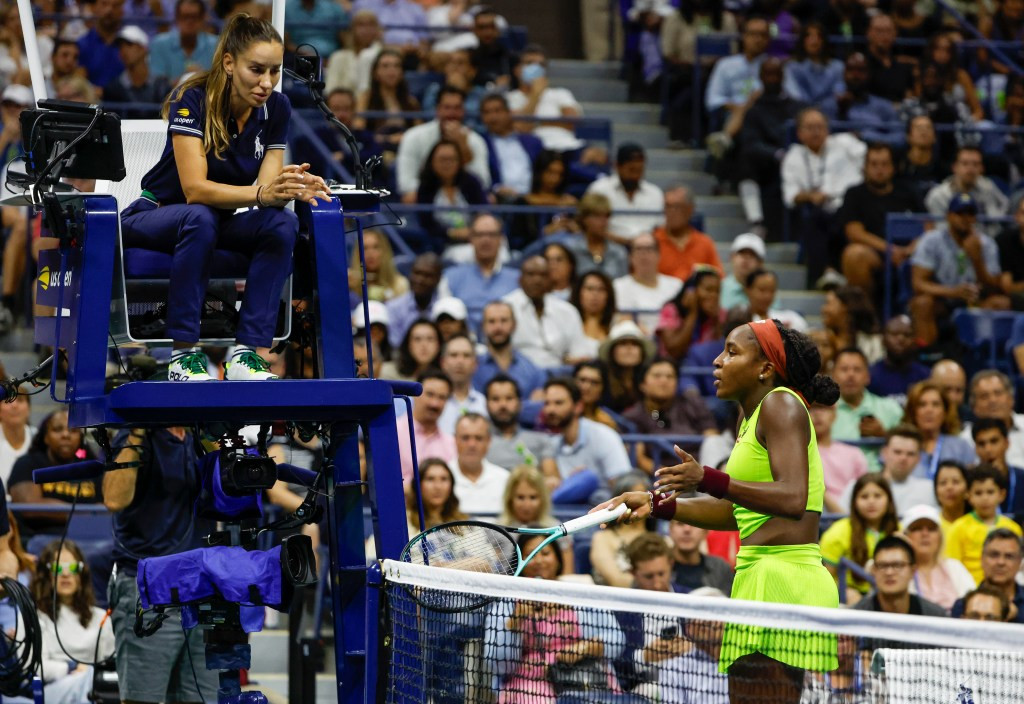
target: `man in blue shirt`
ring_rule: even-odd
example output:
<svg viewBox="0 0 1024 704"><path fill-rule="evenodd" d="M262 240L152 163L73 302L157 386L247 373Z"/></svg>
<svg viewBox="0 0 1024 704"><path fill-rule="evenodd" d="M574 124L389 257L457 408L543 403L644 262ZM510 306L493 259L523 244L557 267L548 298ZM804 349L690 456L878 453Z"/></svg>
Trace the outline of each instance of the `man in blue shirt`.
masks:
<svg viewBox="0 0 1024 704"><path fill-rule="evenodd" d="M474 262L457 265L448 269L440 285L440 297L454 296L467 303L471 328L479 331L483 304L501 298L518 287L519 272L501 265L499 258L504 240L504 233L501 222L490 214L481 214L474 219L470 227L469 240L474 256Z"/></svg>
<svg viewBox="0 0 1024 704"><path fill-rule="evenodd" d="M915 325L915 336L924 346L934 344L938 337L938 322L947 320L955 308L965 304L990 309L1009 309L1009 298L1002 293L998 248L995 241L976 227L978 202L968 193L957 193L949 202L946 221L920 237L911 259L913 297L907 306Z"/></svg>
<svg viewBox="0 0 1024 704"><path fill-rule="evenodd" d="M94 86L103 87L113 80L125 69L119 54L117 35L122 23L124 0L97 0L94 4L94 27L78 40L80 52L80 65L86 69L88 79Z"/></svg>
<svg viewBox="0 0 1024 704"><path fill-rule="evenodd" d="M201 0L177 0L175 7L175 27L169 31L153 38L150 53L150 65L153 76L162 76L175 85L183 74L210 69L217 42L216 36L202 30L206 20L206 8Z"/></svg>
<svg viewBox="0 0 1024 704"><path fill-rule="evenodd" d="M492 189L500 199L512 200L531 191L533 178L533 165L543 148L541 141L533 134L516 131L506 97L500 94L494 93L485 97L480 103L480 117L485 129L482 135L487 143L489 151L489 164L492 182Z"/></svg>
<svg viewBox="0 0 1024 704"><path fill-rule="evenodd" d="M754 93L761 90L760 67L769 43L769 25L766 19L754 16L747 19L743 27L741 38L741 53L722 58L714 64L705 94L705 105L714 127L721 130L730 116L738 117L729 136L734 136L739 131L743 115L748 106L748 101Z"/></svg>
<svg viewBox="0 0 1024 704"><path fill-rule="evenodd" d="M868 390L879 396L905 397L908 389L911 385L929 378L931 373L930 369L916 360L916 347L914 343L912 323L907 315L896 315L886 323L883 335L883 342L886 353L885 357L871 365L869 369L870 379Z"/></svg>
<svg viewBox="0 0 1024 704"><path fill-rule="evenodd" d="M506 301L490 301L484 308L483 313L482 334L487 346L487 351L478 356L478 366L473 378L473 386L479 390L484 390L492 379L501 373L515 380L520 392L527 398L537 398L540 390L547 378L547 374L514 349L511 343L516 325L513 309Z"/></svg>
<svg viewBox="0 0 1024 704"><path fill-rule="evenodd" d="M868 62L862 53L856 52L847 57L844 70L844 80L847 90L838 96L828 98L821 105L822 111L830 120L857 123L857 135L865 142L878 142L900 147L904 142L904 132L898 115L891 102L883 98L873 95L869 91L870 80Z"/></svg>
<svg viewBox="0 0 1024 704"><path fill-rule="evenodd" d="M154 77L149 69L148 55L149 37L139 26L130 25L122 28L117 34L117 43L125 70L113 81L104 87L103 100L110 103L130 103L161 104L171 89L170 83L164 77ZM156 109L148 110L134 110L121 107L116 110L124 118L154 118L158 116Z"/></svg>
<svg viewBox="0 0 1024 704"><path fill-rule="evenodd" d="M349 16L341 4L332 0L289 0L286 4L286 45L292 52L300 44L309 44L315 47L320 56L325 58L342 47L341 32L349 23Z"/></svg>
<svg viewBox="0 0 1024 704"><path fill-rule="evenodd" d="M410 274L410 290L386 303L389 317L389 339L393 348L398 349L410 327L419 319L430 319L430 312L434 304L438 299L438 288L442 272L441 260L435 253L429 252L418 256L414 261Z"/></svg>
<svg viewBox="0 0 1024 704"><path fill-rule="evenodd" d="M384 44L396 47L404 54L417 51L422 43L424 47L429 36L425 30L428 25L426 13L420 5L412 0L356 0L352 7L353 14L365 9L373 11L377 16L381 26L390 28L385 31L383 39Z"/></svg>
<svg viewBox="0 0 1024 704"><path fill-rule="evenodd" d="M193 437L185 428L174 427L165 429L121 431L114 442L117 463L141 463L137 466L107 471L103 478L104 505L115 514L113 518L115 572L109 588L111 616L115 637L119 688L122 700L136 702L184 702L215 701L217 694L218 679L216 673L205 668L205 651L201 629L183 632L178 609L167 610L168 618L152 636L142 638L134 634L137 599L137 567L139 559L175 554L201 547L201 540L216 526L210 521L193 518L193 507L201 488Z"/></svg>

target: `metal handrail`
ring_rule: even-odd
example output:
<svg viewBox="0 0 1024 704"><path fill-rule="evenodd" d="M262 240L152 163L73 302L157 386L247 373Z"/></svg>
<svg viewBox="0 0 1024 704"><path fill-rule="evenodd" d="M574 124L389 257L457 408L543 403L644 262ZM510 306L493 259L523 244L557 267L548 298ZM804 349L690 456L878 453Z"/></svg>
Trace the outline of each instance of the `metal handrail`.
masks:
<svg viewBox="0 0 1024 704"><path fill-rule="evenodd" d="M451 206L444 206L445 211L464 213L513 214L543 215L564 213L568 209L574 209L575 206L548 206L489 204L481 204L479 205ZM435 212L438 207L432 204L400 203L391 203L392 209L396 212L418 213L423 212ZM627 213L631 215L664 215L664 210L613 210L612 213Z"/></svg>
<svg viewBox="0 0 1024 704"><path fill-rule="evenodd" d="M9 503L8 508L15 513L29 512L38 513L70 513L72 508L70 503L65 504L49 503ZM84 503L79 503L74 507L75 513L94 514L107 514L112 513L101 503L86 504Z"/></svg>
<svg viewBox="0 0 1024 704"><path fill-rule="evenodd" d="M946 0L937 0L937 4L947 13L955 18L962 28L975 37L979 44L978 48L984 48L988 50L1013 72L1019 75L1024 71L1002 51L1002 45L1009 45L1005 48L1019 50L1020 42L1001 42L989 40L954 7ZM960 47L969 43L967 42L959 42Z"/></svg>
<svg viewBox="0 0 1024 704"><path fill-rule="evenodd" d="M873 577L860 565L852 561L845 557L842 557L837 566L837 574L839 586L839 595L840 603L845 604L848 579L848 574L852 574L856 578L868 583L874 588L875 584Z"/></svg>

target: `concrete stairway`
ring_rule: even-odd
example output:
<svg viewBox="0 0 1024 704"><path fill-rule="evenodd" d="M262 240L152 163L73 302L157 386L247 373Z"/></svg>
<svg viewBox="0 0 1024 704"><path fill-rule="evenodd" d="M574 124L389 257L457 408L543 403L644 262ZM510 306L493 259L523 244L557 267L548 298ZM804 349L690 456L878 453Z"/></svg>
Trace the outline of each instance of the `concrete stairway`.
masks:
<svg viewBox="0 0 1024 704"><path fill-rule="evenodd" d="M704 170L707 156L703 150L687 149L670 149L667 130L659 124L660 106L627 102L627 90L625 82L619 79L620 65L615 62L590 63L572 60L555 60L550 62L549 73L552 85L571 89L581 105L586 116L608 118L613 122L613 155L615 146L627 141L639 143L647 152L647 178L664 189L677 185L686 185L697 198L697 210L705 216L705 232L718 243L719 254L726 266L729 258L728 246L734 237L748 228L738 197L711 195L716 180ZM767 262L779 276L780 288L776 303L777 307L792 309L804 315L813 325L820 322L821 293L805 290L806 269L797 263L798 247L793 243L767 244L768 253Z"/></svg>

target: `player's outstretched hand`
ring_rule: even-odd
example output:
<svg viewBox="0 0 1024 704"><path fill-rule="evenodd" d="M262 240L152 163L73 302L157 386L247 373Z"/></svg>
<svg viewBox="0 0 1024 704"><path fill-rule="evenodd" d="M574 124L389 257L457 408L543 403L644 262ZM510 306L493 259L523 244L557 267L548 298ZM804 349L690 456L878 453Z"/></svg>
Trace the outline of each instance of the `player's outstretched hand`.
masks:
<svg viewBox="0 0 1024 704"><path fill-rule="evenodd" d="M624 503L630 510L617 519L616 523L631 523L643 520L650 516L651 504L651 498L649 492L625 492L619 496L604 502L594 507L589 513L593 513L606 508L613 508Z"/></svg>
<svg viewBox="0 0 1024 704"><path fill-rule="evenodd" d="M661 468L656 471L654 487L657 492L669 495L673 497L679 494L694 492L704 476L704 468L692 456L677 446L674 446L674 451L682 462L676 465Z"/></svg>

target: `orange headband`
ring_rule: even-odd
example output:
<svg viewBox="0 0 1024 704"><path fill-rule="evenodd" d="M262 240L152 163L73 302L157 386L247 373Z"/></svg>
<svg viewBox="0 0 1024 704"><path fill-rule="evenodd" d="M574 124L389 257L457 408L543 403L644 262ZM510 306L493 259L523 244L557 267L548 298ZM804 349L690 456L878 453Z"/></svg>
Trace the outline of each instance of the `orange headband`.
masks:
<svg viewBox="0 0 1024 704"><path fill-rule="evenodd" d="M786 354L784 342L776 324L771 319L748 323L748 324L768 360L774 367L781 380L786 383ZM805 405L810 406L802 393L794 389Z"/></svg>
<svg viewBox="0 0 1024 704"><path fill-rule="evenodd" d="M749 323L749 326L768 360L774 367L781 380L786 382L786 355L784 343L780 333L774 322L770 319Z"/></svg>

